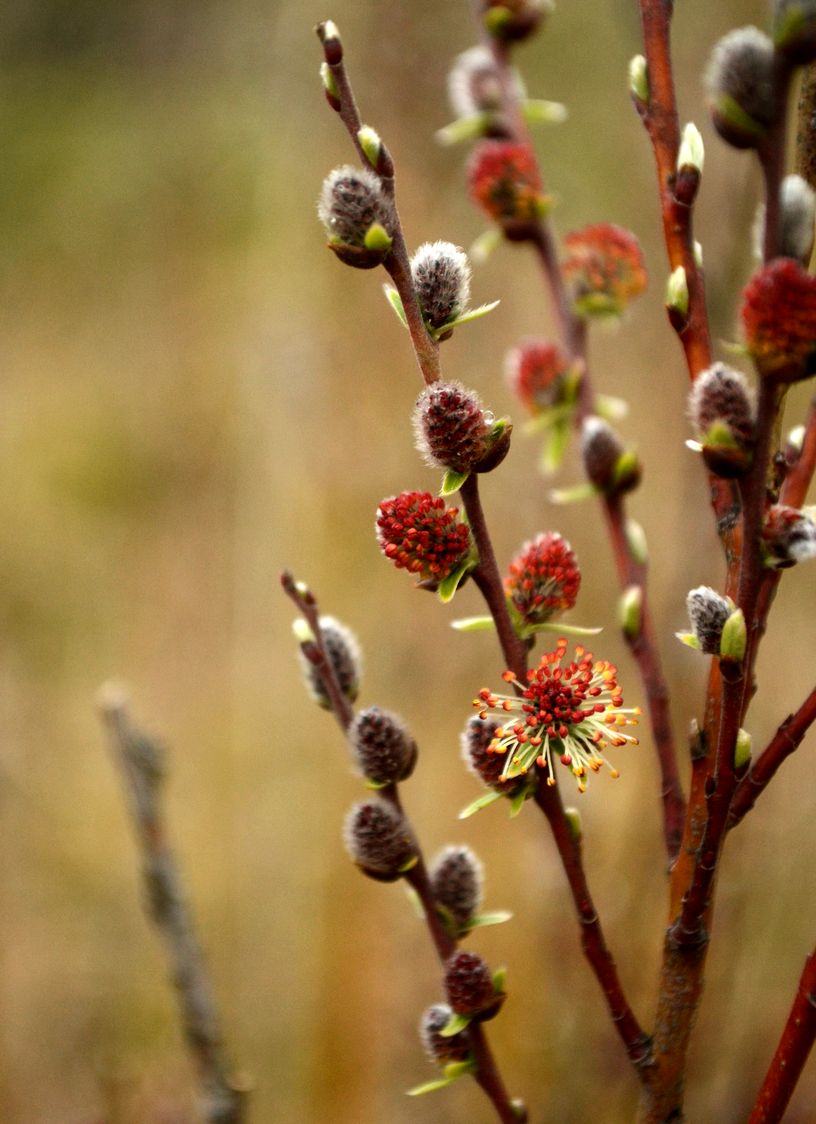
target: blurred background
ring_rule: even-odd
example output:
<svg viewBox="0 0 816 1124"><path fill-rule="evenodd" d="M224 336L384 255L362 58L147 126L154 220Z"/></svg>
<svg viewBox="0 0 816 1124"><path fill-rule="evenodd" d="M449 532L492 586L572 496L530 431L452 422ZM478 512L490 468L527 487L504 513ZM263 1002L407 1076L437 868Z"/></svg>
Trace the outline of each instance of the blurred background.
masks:
<svg viewBox="0 0 816 1124"><path fill-rule="evenodd" d="M441 237L467 247L484 227L464 193L464 150L438 149L432 133L451 118L443 89L450 59L475 41L468 4L420 0L231 0L18 0L0 26L0 412L0 1119L7 1124L186 1124L195 1120L194 1088L161 949L142 912L137 860L122 795L94 710L97 686L112 674L131 685L135 717L170 745L168 813L205 945L232 1058L254 1080L253 1122L487 1122L488 1106L470 1082L415 1101L403 1091L433 1076L415 1035L421 1009L440 998L439 967L400 886L364 880L342 850L341 821L362 790L332 719L310 705L300 680L279 572L288 567L358 634L367 658L361 700L400 711L419 740L422 756L403 797L429 857L447 842L470 843L486 863L486 907L513 910L512 923L474 935L469 946L508 969L510 998L490 1034L511 1090L530 1104L532 1120L572 1123L631 1120L637 1090L594 983L583 966L567 891L542 819L529 807L513 822L499 805L462 824L455 814L480 791L459 760L458 738L478 687L497 684L502 665L490 634L455 635L449 620L481 611L470 587L445 608L381 559L372 530L378 500L401 490L438 486L413 449L409 417L420 383L406 337L382 298L380 274L348 271L326 251L313 206L325 173L354 157L348 138L322 97L313 24L330 16L339 24L362 115L382 133L397 161L399 201L409 246ZM682 758L689 719L700 714L706 662L675 642L689 588L723 579L701 467L685 447L686 371L661 305L665 271L651 151L627 96L626 63L640 48L637 5L590 0L560 6L541 36L517 52L532 95L565 101L570 122L536 135L560 233L603 219L633 228L643 243L652 283L617 333L593 332L590 353L597 385L632 402L623 433L639 445L646 475L630 506L651 542L653 596ZM813 788L805 771L807 742L728 845L710 963L689 1078L689 1120L743 1121L764 1073L814 935ZM620 781L601 777L580 800L591 885L635 1011L650 1022L665 910L656 773L646 728L640 748L619 753ZM698 216L715 337L733 340L739 289L752 269L749 233L760 185L751 159L718 143L707 122L699 78L713 41L731 27L767 19L764 3L686 0L675 17L677 80L682 116L700 124L708 149ZM627 704L643 701L639 683L615 628L616 585L609 548L595 507L552 508L536 468L537 444L518 429L506 465L484 481L483 497L502 565L537 531L557 528L572 542L585 572L575 622L608 626L595 650L619 663ZM459 331L443 349L444 373L478 389L495 413L520 414L502 379L503 354L522 335L552 330L534 259L522 248L504 246L474 274L474 303L502 298L491 317ZM814 685L813 576L805 567L785 575L766 641L750 729L758 748ZM812 1121L816 1073L810 1066L786 1120ZM802 418L807 389L790 395L789 425ZM571 456L561 481L579 478Z"/></svg>

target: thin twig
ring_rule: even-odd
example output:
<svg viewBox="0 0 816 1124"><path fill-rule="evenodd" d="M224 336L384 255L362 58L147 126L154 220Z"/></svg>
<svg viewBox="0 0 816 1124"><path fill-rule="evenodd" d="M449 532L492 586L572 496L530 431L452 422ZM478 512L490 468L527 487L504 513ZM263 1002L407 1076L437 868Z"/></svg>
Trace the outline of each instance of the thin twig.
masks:
<svg viewBox="0 0 816 1124"><path fill-rule="evenodd" d="M816 1038L816 950L807 957L794 1001L775 1053L754 1107L748 1120L748 1124L777 1124L781 1121Z"/></svg>
<svg viewBox="0 0 816 1124"><path fill-rule="evenodd" d="M245 1080L237 1081L231 1074L226 1058L214 995L187 900L179 865L169 845L160 798L165 769L163 748L131 723L126 693L114 684L106 684L99 693L99 707L109 738L111 751L118 765L141 854L148 913L166 946L186 1040L197 1069L202 1113L209 1124L242 1124L245 1118L249 1088Z"/></svg>

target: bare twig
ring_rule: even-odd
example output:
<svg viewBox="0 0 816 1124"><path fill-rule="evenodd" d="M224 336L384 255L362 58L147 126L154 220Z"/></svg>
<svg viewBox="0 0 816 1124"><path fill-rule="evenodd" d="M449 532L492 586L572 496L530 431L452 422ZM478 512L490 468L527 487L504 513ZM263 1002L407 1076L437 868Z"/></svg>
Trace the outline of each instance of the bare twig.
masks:
<svg viewBox="0 0 816 1124"><path fill-rule="evenodd" d="M140 851L148 912L165 944L177 995L185 1037L198 1072L201 1111L208 1124L243 1124L249 1089L244 1079L239 1082L231 1073L226 1058L214 995L196 932L176 857L169 846L160 798L165 769L163 748L131 723L127 696L120 687L108 683L100 690L99 707L108 733L111 751L119 768Z"/></svg>
<svg viewBox="0 0 816 1124"><path fill-rule="evenodd" d="M816 950L807 957L794 1001L778 1045L757 1100L747 1124L777 1124L781 1121L816 1038Z"/></svg>

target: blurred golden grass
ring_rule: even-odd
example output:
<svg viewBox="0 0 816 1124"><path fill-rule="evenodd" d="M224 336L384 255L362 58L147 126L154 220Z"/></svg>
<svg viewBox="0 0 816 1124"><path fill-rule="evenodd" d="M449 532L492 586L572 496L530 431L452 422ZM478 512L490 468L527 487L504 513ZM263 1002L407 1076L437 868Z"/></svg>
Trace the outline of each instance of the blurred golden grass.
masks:
<svg viewBox="0 0 816 1124"><path fill-rule="evenodd" d="M536 1118L572 1122L627 1120L636 1094L592 981L583 970L567 895L544 831L531 810L511 823L497 807L462 825L454 817L475 791L458 760L458 738L474 691L501 671L491 637L450 634L449 617L479 611L472 589L446 611L380 560L371 531L377 500L404 488L436 485L413 451L407 419L418 385L412 358L373 276L349 274L323 251L312 207L323 175L352 152L320 94L311 24L331 13L343 31L363 112L382 131L398 160L400 197L411 243L444 236L467 246L481 227L462 195L461 153L435 151L430 134L448 118L440 96L449 55L472 42L466 6L399 1L368 5L245 1L231 7L78 6L79 46L47 5L26 4L0 44L3 422L0 432L0 788L2 1048L0 1118L9 1124L175 1124L193 1119L192 1081L159 948L141 914L134 847L92 703L98 682L114 673L132 683L136 716L171 743L170 814L236 1061L255 1077L254 1120L340 1123L486 1120L482 1098L464 1083L432 1101L405 1099L403 1090L430 1076L414 1035L420 1009L439 997L438 967L400 889L361 880L338 843L343 813L359 791L331 719L310 709L294 661L289 608L276 583L284 565L312 584L324 607L357 629L368 657L362 699L402 711L423 751L404 798L429 853L450 840L471 842L487 864L488 905L514 909L514 922L473 939L491 963L508 963L511 999L490 1032L512 1089L527 1098ZM521 54L532 92L569 102L572 123L540 140L561 231L603 218L633 226L644 242L653 284L620 333L593 338L591 358L604 389L627 396L647 476L632 505L652 544L654 594L680 741L703 696L701 662L673 642L689 587L721 578L700 468L683 448L684 371L661 307L663 264L650 154L625 93L625 63L638 48L636 17L610 1L559 9L546 36ZM803 777L807 744L730 844L690 1083L689 1120L744 1120L813 937L812 795ZM594 786L581 801L591 882L637 1013L649 1021L664 916L655 773L647 739L621 762L622 780ZM628 701L640 691L614 626L615 583L608 547L591 508L552 510L534 468L536 448L518 432L510 460L483 488L501 559L538 530L556 526L573 542L586 572L576 620L606 624L602 650L620 663ZM504 248L474 278L475 300L502 298L500 309L444 346L446 373L476 385L497 412L514 410L501 378L502 353L521 334L547 330L534 265L521 250ZM709 154L699 216L717 333L731 337L737 288L750 266L744 229L757 193L746 158L726 151L706 132ZM759 746L812 685L814 647L805 570L786 576L767 641L752 729ZM760 4L692 5L676 15L684 111L705 129L697 74L717 32L763 14ZM788 1118L807 1121L816 1081L808 1071Z"/></svg>

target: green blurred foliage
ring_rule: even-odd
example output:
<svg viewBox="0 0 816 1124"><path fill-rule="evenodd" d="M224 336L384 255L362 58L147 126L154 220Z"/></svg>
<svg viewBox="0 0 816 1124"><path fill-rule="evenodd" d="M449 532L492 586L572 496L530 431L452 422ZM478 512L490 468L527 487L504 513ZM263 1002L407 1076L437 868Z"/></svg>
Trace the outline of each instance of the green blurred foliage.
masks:
<svg viewBox="0 0 816 1124"><path fill-rule="evenodd" d="M448 619L480 611L472 588L445 610L380 559L371 530L377 501L404 488L435 488L436 478L415 456L408 419L419 384L406 339L382 298L379 277L346 271L324 250L312 203L329 168L353 158L347 138L321 96L313 23L329 14L340 24L360 105L395 153L403 221L411 244L442 237L467 246L482 229L463 192L462 152L437 150L431 134L449 119L443 85L451 56L474 41L468 5L399 0L367 4L245 0L231 2L17 2L0 29L0 302L3 425L0 429L0 940L3 1001L0 1118L9 1124L177 1124L194 1120L193 1086L160 950L141 913L136 859L120 791L93 711L96 686L112 673L132 683L137 715L172 744L169 808L235 1059L255 1078L253 1120L344 1123L487 1120L479 1092L464 1083L431 1099L407 1100L402 1091L430 1077L414 1033L421 1008L439 998L438 966L400 888L364 881L342 853L339 824L359 788L332 720L311 710L299 680L279 571L288 566L360 635L368 658L362 700L401 711L421 744L420 765L404 796L428 853L453 840L471 843L487 864L488 908L513 908L514 922L473 936L473 947L509 969L510 1000L490 1032L511 1087L530 1102L534 1119L579 1122L628 1120L636 1091L581 956L567 893L544 829L530 808L513 823L496 807L461 825L455 813L476 794L458 759L458 735L479 685L496 685L501 670L491 636L451 634ZM518 52L531 93L568 103L570 123L541 133L539 149L561 232L601 219L631 225L643 242L653 283L618 334L593 337L592 362L602 388L632 400L625 436L638 442L647 475L631 506L651 541L653 590L680 743L703 698L704 663L674 642L688 588L722 578L701 469L684 447L685 371L662 308L664 264L651 154L626 92L626 62L640 47L635 4L563 3L542 36ZM689 1119L744 1120L813 937L812 796L802 778L806 745L729 846L708 982L689 1082ZM620 781L600 778L581 801L591 882L636 1011L649 1021L665 916L655 772L646 735L640 750L622 753ZM706 124L699 77L712 42L730 26L765 19L762 3L678 4L675 39L681 112L701 125L709 151L698 216L716 335L733 339L738 288L752 266L747 233L759 187L749 157L723 149ZM518 431L510 458L483 489L501 560L541 529L561 529L582 559L585 580L576 619L606 625L603 653L619 663L628 702L640 689L614 626L617 591L608 544L593 508L552 509L535 470L536 446ZM444 344L445 373L477 387L498 414L515 410L501 376L504 351L520 336L552 328L533 261L507 246L475 273L475 303L502 297L500 309ZM813 632L802 602L813 576L786 575L767 639L752 727L758 747L812 686ZM808 1072L788 1119L807 1121L816 1081ZM805 392L790 396L791 423L800 417Z"/></svg>

